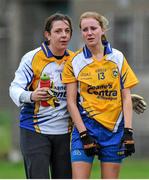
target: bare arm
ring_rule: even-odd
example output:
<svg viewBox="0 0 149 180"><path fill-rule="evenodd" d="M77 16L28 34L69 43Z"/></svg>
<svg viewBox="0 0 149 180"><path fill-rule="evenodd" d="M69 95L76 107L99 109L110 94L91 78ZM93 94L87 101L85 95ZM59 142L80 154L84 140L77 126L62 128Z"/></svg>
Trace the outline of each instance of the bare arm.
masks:
<svg viewBox="0 0 149 180"><path fill-rule="evenodd" d="M67 84L67 102L68 110L71 116L73 121L77 128L79 132L80 133L87 130L86 129L86 128L83 122L77 106L77 101L76 103L77 95L77 82L73 82L75 83L71 83Z"/></svg>
<svg viewBox="0 0 149 180"><path fill-rule="evenodd" d="M130 89L123 89L122 92L123 105L124 119L125 123L124 121L125 125L125 128L132 128L132 103Z"/></svg>
<svg viewBox="0 0 149 180"><path fill-rule="evenodd" d="M131 98L130 89L123 89L122 92L123 105L124 119L124 132L121 142L124 143L125 147L125 151L124 151L126 156L132 155L132 153L135 153L135 147L133 137L132 120L132 102Z"/></svg>

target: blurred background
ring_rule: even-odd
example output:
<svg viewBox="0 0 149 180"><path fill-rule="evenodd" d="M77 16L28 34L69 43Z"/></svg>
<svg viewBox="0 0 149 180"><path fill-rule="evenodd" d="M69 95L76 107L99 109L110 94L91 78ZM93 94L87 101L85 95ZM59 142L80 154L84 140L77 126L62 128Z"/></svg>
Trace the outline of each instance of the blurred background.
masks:
<svg viewBox="0 0 149 180"><path fill-rule="evenodd" d="M144 97L147 103L149 104L149 98L148 94L149 90L149 59L148 55L149 49L149 0L0 0L0 173L0 178L12 178L7 174L7 176L2 175L2 169L5 165L1 163L7 161L11 163L17 163L21 161L21 158L19 144L19 110L13 103L9 97L9 86L14 77L14 73L17 68L22 56L27 52L40 46L43 40L43 31L44 19L54 13L59 12L67 14L72 18L73 24L73 36L68 49L74 50L74 51L81 47L82 43L78 26L79 18L80 14L86 11L96 11L102 14L108 18L110 23L109 28L107 32L107 36L113 47L122 51L125 55L130 65L137 75L140 81L140 84L132 90L132 93L136 93ZM136 152L131 159L133 162L134 158L141 161L141 160L145 159L149 165L149 145L148 141L149 137L149 109L147 109L144 114L140 115L134 113L133 120L133 125L135 132ZM149 172L148 174L147 178L149 178Z"/></svg>

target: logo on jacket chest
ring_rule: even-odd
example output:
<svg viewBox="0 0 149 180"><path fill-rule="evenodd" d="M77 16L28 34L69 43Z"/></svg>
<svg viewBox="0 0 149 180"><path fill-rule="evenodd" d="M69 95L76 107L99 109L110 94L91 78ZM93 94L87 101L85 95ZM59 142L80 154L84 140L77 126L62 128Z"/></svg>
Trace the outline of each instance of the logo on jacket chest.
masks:
<svg viewBox="0 0 149 180"><path fill-rule="evenodd" d="M82 72L82 74L81 72L79 76L81 80L87 80L92 79L92 77L91 72Z"/></svg>

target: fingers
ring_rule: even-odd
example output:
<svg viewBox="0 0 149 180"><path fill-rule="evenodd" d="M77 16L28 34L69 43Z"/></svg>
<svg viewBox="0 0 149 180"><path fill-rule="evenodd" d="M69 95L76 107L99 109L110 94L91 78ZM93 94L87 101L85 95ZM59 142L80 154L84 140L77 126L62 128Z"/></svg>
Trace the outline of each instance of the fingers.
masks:
<svg viewBox="0 0 149 180"><path fill-rule="evenodd" d="M125 141L124 142L125 145L130 145L134 144L134 140L127 140Z"/></svg>
<svg viewBox="0 0 149 180"><path fill-rule="evenodd" d="M126 156L129 156L133 154L134 152L135 154L135 143L133 139L132 140L128 140L124 141L125 153Z"/></svg>
<svg viewBox="0 0 149 180"><path fill-rule="evenodd" d="M89 157L94 155L94 153L92 149L86 149L84 150L86 155Z"/></svg>
<svg viewBox="0 0 149 180"><path fill-rule="evenodd" d="M145 109L141 108L139 105L134 108L136 109L134 109L137 114L143 113Z"/></svg>
<svg viewBox="0 0 149 180"><path fill-rule="evenodd" d="M132 147L131 147L127 149L127 148L123 151L125 151L125 156L131 156L134 152L135 154L135 149L133 145Z"/></svg>
<svg viewBox="0 0 149 180"><path fill-rule="evenodd" d="M144 100L140 100L139 105L141 107L145 110L147 108L147 104Z"/></svg>
<svg viewBox="0 0 149 180"><path fill-rule="evenodd" d="M84 149L88 149L93 148L98 146L94 143L90 143L92 144L88 144L84 145Z"/></svg>
<svg viewBox="0 0 149 180"><path fill-rule="evenodd" d="M84 150L87 156L99 155L100 151L100 145L96 143L91 143L93 144L84 145Z"/></svg>
<svg viewBox="0 0 149 180"><path fill-rule="evenodd" d="M133 109L137 114L144 113L144 112L147 108L147 103L143 100L145 99L136 99L136 95L135 97L132 98L134 98L133 101ZM138 95L137 94L137 96L138 96Z"/></svg>
<svg viewBox="0 0 149 180"><path fill-rule="evenodd" d="M133 108L136 113L138 114L142 113L146 110L147 106L146 102L144 100L140 100L139 102L135 104Z"/></svg>
<svg viewBox="0 0 149 180"><path fill-rule="evenodd" d="M97 142L96 147L98 149L100 149L100 146Z"/></svg>
<svg viewBox="0 0 149 180"><path fill-rule="evenodd" d="M48 88L37 88L32 94L32 100L35 101L46 101L51 97L48 92Z"/></svg>
<svg viewBox="0 0 149 180"><path fill-rule="evenodd" d="M47 91L46 89L40 89L36 92L38 93L36 94L40 100L45 100L49 98L50 96Z"/></svg>
<svg viewBox="0 0 149 180"><path fill-rule="evenodd" d="M131 94L132 100L136 100L134 101L138 100L142 100L145 99L141 96L136 94Z"/></svg>
<svg viewBox="0 0 149 180"><path fill-rule="evenodd" d="M84 149L86 155L88 156L99 155L100 151L99 153L99 148L98 150L95 146L94 148Z"/></svg>
<svg viewBox="0 0 149 180"><path fill-rule="evenodd" d="M125 156L128 157L126 156L131 156L132 154L133 153L127 150L125 150Z"/></svg>

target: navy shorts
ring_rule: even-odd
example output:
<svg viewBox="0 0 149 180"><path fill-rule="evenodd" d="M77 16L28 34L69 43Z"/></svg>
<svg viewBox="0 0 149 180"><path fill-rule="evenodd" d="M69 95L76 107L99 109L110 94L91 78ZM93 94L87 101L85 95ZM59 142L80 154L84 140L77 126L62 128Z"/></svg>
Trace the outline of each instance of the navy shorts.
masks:
<svg viewBox="0 0 149 180"><path fill-rule="evenodd" d="M124 127L122 122L117 131L118 132L112 132L110 131L106 128L96 121L88 117L85 116L82 118L87 129L89 134L93 137L100 146L101 147L99 151L98 158L101 162L109 162L120 163L125 156L124 153L124 148L125 147L121 146L121 139L123 135L123 131ZM79 161L83 161L91 163L93 162L94 156L92 156L88 157L84 152L83 145L81 141L79 133L76 127L74 127L72 135L71 152L71 160L72 162Z"/></svg>

